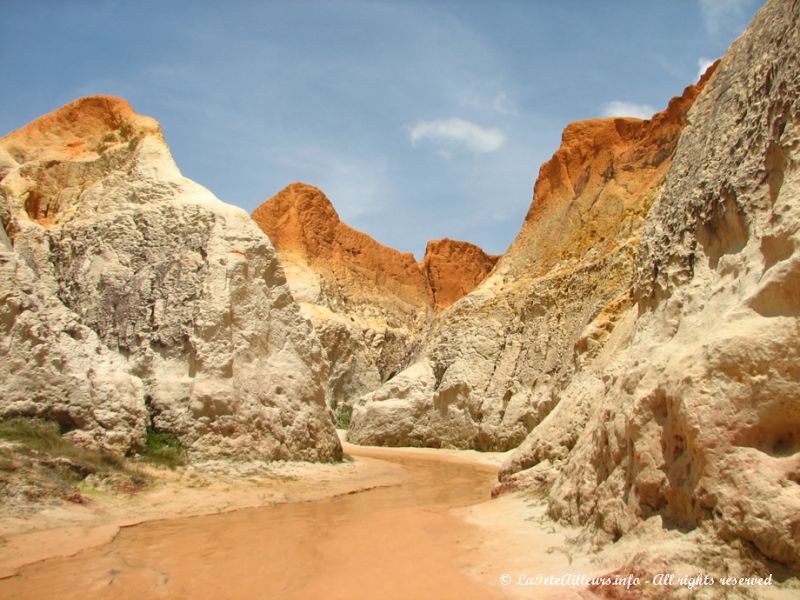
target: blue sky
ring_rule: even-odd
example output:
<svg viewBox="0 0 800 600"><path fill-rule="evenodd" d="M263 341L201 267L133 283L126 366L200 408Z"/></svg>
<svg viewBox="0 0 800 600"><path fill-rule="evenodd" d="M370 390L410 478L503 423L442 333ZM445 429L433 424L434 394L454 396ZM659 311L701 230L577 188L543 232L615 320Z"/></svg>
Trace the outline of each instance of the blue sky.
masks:
<svg viewBox="0 0 800 600"><path fill-rule="evenodd" d="M183 174L210 188L220 198L250 211L292 181L307 181L324 189L345 221L386 244L421 257L427 240L445 237L469 240L496 254L503 251L519 231L539 168L558 146L562 129L570 121L614 114L647 114L662 107L697 77L701 63L721 56L760 6L760 0L592 1L343 1L243 2L3 0L0 32L3 84L0 94L0 136L80 96L101 93L126 97L138 112L158 118Z"/></svg>

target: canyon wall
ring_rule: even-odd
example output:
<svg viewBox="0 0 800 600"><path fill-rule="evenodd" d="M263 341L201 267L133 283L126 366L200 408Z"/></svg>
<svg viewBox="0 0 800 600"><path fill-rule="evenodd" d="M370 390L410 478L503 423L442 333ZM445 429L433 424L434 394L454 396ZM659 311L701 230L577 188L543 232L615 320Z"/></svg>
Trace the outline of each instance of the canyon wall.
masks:
<svg viewBox="0 0 800 600"><path fill-rule="evenodd" d="M319 340L293 300L271 243L243 211L218 201L210 192L180 175L155 120L136 114L126 102L110 96L80 99L0 139L0 217L2 221L1 269L0 414L41 416L57 420L66 434L80 442L125 452L141 449L147 429L176 433L191 457L228 456L274 459L336 460L342 455L323 390L329 373Z"/></svg>
<svg viewBox="0 0 800 600"><path fill-rule="evenodd" d="M557 408L530 434L503 469L505 487L531 486L546 492L552 517L589 526L613 540L637 526L644 519L653 519L666 528L707 531L752 553L800 570L800 240L800 3L776 0L766 3L745 33L732 45L690 112L663 189L646 219L636 265L632 304L624 309L605 346L559 394ZM584 346L574 349L577 361Z"/></svg>
<svg viewBox="0 0 800 600"><path fill-rule="evenodd" d="M435 314L474 288L492 269L496 260L473 244L446 239L429 243L423 260L418 264L413 255L389 248L342 222L329 199L315 186L294 182L257 208L251 217L271 239L278 253L294 296L318 333L332 368L327 390L331 406L346 413L357 397L377 388L403 368L412 356Z"/></svg>
<svg viewBox="0 0 800 600"><path fill-rule="evenodd" d="M630 118L599 119L574 123L565 128L560 149L541 167L534 191L534 199L521 231L487 279L436 319L421 351L409 369L356 402L349 439L357 443L389 445L444 446L504 451L520 444L558 402L558 396L582 364L593 359L607 341L620 318L633 303L631 291L640 233L645 217L660 191L688 110L708 78L708 73L697 86L690 86L663 111L647 121Z"/></svg>
<svg viewBox="0 0 800 600"><path fill-rule="evenodd" d="M590 528L602 542L615 540L648 522L660 530L697 531L740 549L744 554L800 570L800 207L800 3L770 0L719 63L651 120L607 119L574 123L565 129L560 149L541 169L524 228L488 278L436 319L414 363L354 406L350 437L355 443L467 447L502 450L517 447L502 469L496 493L514 489L535 490L547 499L551 517Z"/></svg>

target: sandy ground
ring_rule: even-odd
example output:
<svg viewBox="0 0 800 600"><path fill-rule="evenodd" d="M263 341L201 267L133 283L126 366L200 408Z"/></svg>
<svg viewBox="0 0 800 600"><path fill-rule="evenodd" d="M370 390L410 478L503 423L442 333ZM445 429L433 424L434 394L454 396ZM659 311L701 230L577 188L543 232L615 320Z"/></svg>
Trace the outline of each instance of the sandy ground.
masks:
<svg viewBox="0 0 800 600"><path fill-rule="evenodd" d="M0 578L11 576L19 567L56 556L69 556L87 548L108 543L120 529L155 520L214 514L267 505L310 501L400 484L403 480L402 468L381 458L402 455L425 459L477 464L499 467L505 455L500 453L412 448L399 449L358 447L346 443L346 432L340 431L346 454L358 456L339 464L324 464L297 462L265 463L208 463L176 471L164 469L144 468L157 482L149 489L132 495L113 494L97 490L82 490L89 502L85 505L58 501L32 515L22 517L0 507Z"/></svg>
<svg viewBox="0 0 800 600"><path fill-rule="evenodd" d="M367 448L343 444L352 460L336 465L297 463L223 465L210 463L174 472L158 470L158 483L146 491L129 496L86 491L92 501L85 505L62 502L27 518L0 514L0 581L13 593L12 576L23 568L34 573L34 587L20 597L46 598L49 587L36 588L36 566L47 560L63 580L76 571L88 574L83 584L51 597L107 597L108 589L89 590L107 573L114 573L109 583L118 582L114 597L125 598L118 590L151 590L151 597L206 597L193 592L180 595L182 581L197 580L197 566L183 560L188 548L201 548L230 573L240 572L241 588L226 588L227 598L248 598L247 577L266 561L274 571L264 579L275 581L274 573L291 574L300 564L313 565L317 574L300 585L271 590L283 598L435 597L440 598L597 598L584 587L531 584L539 576L585 575L589 577L607 574L632 560L645 547L658 547L666 554L679 555L692 541L680 534L666 535L660 529L644 527L641 532L596 554L580 531L558 525L546 518L542 500L516 493L488 500L493 477L506 454L424 449ZM448 484L426 496L414 497L414 480L407 468L409 460L444 462L441 478L461 477L445 463L473 466L477 479L461 479L462 496L446 495ZM162 546L164 568L170 575L172 587L159 588L157 581L142 580L141 570L126 572L126 559L115 558L101 549L138 542ZM315 539L286 547L273 543L246 551L254 524L261 518L260 527L278 540ZM225 521L206 520L201 533L176 534L194 516L232 514ZM798 589L759 589L751 598L796 598ZM130 531L127 541L117 539L120 530L144 523L153 524ZM270 513L249 512L245 509L272 505L278 508ZM213 579L205 585L209 599L216 596ZM360 594L365 590L381 590L380 596ZM609 597L638 598L635 592Z"/></svg>
<svg viewBox="0 0 800 600"><path fill-rule="evenodd" d="M400 484L402 480L402 469L391 463L366 457L338 464L292 463L240 463L232 470L222 463L207 463L201 466L174 471L163 469L146 469L157 481L149 490L130 495L112 494L97 490L83 490L89 502L84 505L60 501L30 516L8 515L6 510L0 508L0 578L11 576L22 566L56 556L69 556L88 548L108 543L121 528L156 520L214 514L267 505L310 501Z"/></svg>

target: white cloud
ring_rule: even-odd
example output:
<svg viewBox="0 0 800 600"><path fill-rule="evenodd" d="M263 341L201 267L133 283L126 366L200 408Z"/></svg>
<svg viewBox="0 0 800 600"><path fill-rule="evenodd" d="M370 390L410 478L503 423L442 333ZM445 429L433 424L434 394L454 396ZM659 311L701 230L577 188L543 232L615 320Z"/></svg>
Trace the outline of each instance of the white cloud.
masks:
<svg viewBox="0 0 800 600"><path fill-rule="evenodd" d="M723 23L730 19L741 19L744 15L745 10L751 2L751 0L699 0L700 9L702 13L706 30L710 33L714 34L719 32Z"/></svg>
<svg viewBox="0 0 800 600"><path fill-rule="evenodd" d="M714 62L714 59L709 59L705 57L702 57L697 60L698 70L697 79L699 79L705 72Z"/></svg>
<svg viewBox="0 0 800 600"><path fill-rule="evenodd" d="M491 153L497 151L505 142L505 135L500 129L483 127L469 121L458 118L449 118L429 121L419 121L409 129L409 139L415 145L421 141L430 141L440 146L445 156L449 156L449 149L460 147L478 153Z"/></svg>
<svg viewBox="0 0 800 600"><path fill-rule="evenodd" d="M634 117L642 119L650 119L657 110L650 105L633 103L622 101L612 101L602 105L602 117Z"/></svg>

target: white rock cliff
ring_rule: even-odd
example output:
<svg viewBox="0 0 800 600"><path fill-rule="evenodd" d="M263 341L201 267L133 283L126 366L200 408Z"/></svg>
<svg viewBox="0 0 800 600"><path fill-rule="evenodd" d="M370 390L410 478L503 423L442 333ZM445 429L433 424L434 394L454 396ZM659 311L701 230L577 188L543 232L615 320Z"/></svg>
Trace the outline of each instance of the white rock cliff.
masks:
<svg viewBox="0 0 800 600"><path fill-rule="evenodd" d="M155 120L135 114L126 102L112 97L91 97L76 101L0 139L0 185L3 229L2 336L0 343L0 413L55 417L72 438L128 452L141 446L147 426L177 434L193 457L230 456L275 459L335 460L342 455L323 392L328 368L316 335L293 301L272 245L244 211L222 203L202 187L180 175Z"/></svg>

